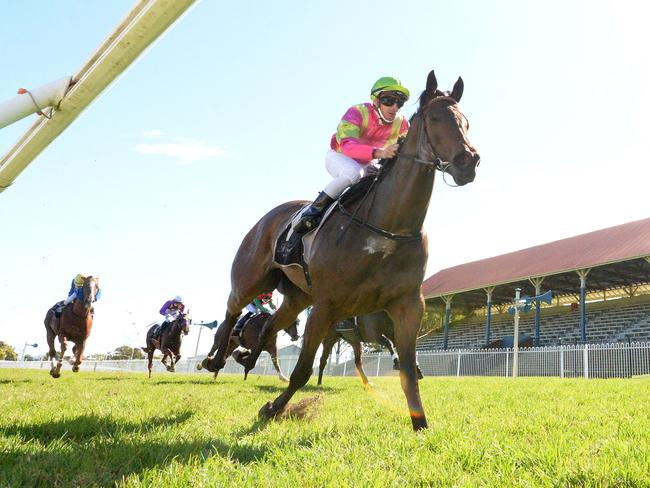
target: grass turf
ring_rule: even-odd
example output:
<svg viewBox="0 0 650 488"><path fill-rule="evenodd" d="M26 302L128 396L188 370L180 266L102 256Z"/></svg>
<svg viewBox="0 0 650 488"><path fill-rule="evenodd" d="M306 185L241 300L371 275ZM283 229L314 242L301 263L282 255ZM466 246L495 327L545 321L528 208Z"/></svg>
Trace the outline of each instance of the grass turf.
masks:
<svg viewBox="0 0 650 488"><path fill-rule="evenodd" d="M326 377L322 389L313 380L294 397L294 401L316 399L306 407L306 417L263 423L257 421L258 409L285 389L276 377L221 376L215 383L209 375L156 374L150 381L144 374L65 372L57 381L48 376L47 371L1 369L0 374L0 486L302 486L650 486L650 378L598 380L537 378L425 378L420 385L430 428L414 435L397 377L373 378L374 388L365 391L355 378Z"/></svg>

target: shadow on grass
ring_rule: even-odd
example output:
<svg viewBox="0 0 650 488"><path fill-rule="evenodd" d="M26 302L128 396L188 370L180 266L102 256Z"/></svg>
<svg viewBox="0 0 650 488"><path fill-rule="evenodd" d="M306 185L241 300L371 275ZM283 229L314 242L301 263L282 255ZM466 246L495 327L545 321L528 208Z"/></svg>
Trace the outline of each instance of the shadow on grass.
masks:
<svg viewBox="0 0 650 488"><path fill-rule="evenodd" d="M28 424L11 425L0 428L0 433L6 436L20 436L27 442L36 440L43 444L47 444L56 440L72 440L76 442L83 442L102 437L115 437L121 434L140 433L144 435L157 429L174 426L186 421L192 416L192 412L186 411L164 416L158 416L152 417L142 422L133 422L94 415L81 415L76 417Z"/></svg>
<svg viewBox="0 0 650 488"><path fill-rule="evenodd" d="M307 384L300 389L300 391L317 393L320 392L339 392L344 389L339 387L334 387L313 385ZM287 387L287 383L276 385L252 385L257 389L263 392L270 393L281 393L285 391Z"/></svg>
<svg viewBox="0 0 650 488"><path fill-rule="evenodd" d="M62 449L58 445L34 453L31 447L27 453L20 449L9 449L4 452L1 466L8 469L0 469L0 486L114 486L121 483L124 478L130 475L148 472L154 469L165 471L172 462L186 464L192 460L200 462L214 456L219 456L240 464L248 464L256 462L263 458L267 450L244 442L229 444L220 440L188 441L177 440L169 442L153 440L123 440L107 437L100 442L90 445L69 443Z"/></svg>
<svg viewBox="0 0 650 488"><path fill-rule="evenodd" d="M33 381L34 380L22 379L18 379L14 380L0 380L0 385L4 384L8 384L27 383L32 383Z"/></svg>

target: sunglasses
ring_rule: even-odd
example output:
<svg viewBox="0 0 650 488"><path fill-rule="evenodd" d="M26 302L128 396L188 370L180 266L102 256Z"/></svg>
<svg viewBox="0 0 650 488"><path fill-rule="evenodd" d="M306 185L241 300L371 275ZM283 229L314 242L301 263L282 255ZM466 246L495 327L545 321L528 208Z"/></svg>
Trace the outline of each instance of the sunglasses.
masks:
<svg viewBox="0 0 650 488"><path fill-rule="evenodd" d="M397 104L398 108L400 108L404 105L405 101L403 98L391 96L380 96L378 99L381 104L389 107L395 105L393 104Z"/></svg>

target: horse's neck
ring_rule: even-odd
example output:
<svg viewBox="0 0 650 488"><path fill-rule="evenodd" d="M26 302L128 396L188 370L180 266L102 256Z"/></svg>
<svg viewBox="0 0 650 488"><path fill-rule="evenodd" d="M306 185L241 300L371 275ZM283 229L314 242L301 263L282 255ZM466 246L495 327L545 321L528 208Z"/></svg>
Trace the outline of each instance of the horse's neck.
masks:
<svg viewBox="0 0 650 488"><path fill-rule="evenodd" d="M78 316L82 317L86 317L89 313L89 309L86 309L84 304L81 300L77 299L73 301L72 309L73 313Z"/></svg>
<svg viewBox="0 0 650 488"><path fill-rule="evenodd" d="M410 156L423 157L417 153L419 126L422 123L420 117L415 117L406 139L402 145L394 166L382 180L375 191L374 199L371 195L364 204L366 208L359 212L360 216L369 215L368 222L375 226L387 231L398 234L415 234L421 231L426 215L434 181L435 171L431 166L417 163L411 158L403 157Z"/></svg>

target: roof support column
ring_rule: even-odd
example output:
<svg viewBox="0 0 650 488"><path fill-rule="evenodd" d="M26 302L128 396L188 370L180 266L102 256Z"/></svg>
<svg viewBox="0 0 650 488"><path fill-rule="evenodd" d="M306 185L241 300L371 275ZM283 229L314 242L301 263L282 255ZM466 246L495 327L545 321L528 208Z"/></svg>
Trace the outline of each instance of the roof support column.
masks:
<svg viewBox="0 0 650 488"><path fill-rule="evenodd" d="M586 302L585 304L586 296L586 278L590 271L590 268L581 270L577 270L576 272L580 278L580 327L581 341L586 344Z"/></svg>
<svg viewBox="0 0 650 488"><path fill-rule="evenodd" d="M448 332L450 316L451 306L451 302L454 295L449 295L441 297L445 303L445 319L444 326L443 349L447 351L448 345Z"/></svg>
<svg viewBox="0 0 650 488"><path fill-rule="evenodd" d="M487 305L486 330L485 335L485 343L486 347L489 344L490 340L491 316L492 294L496 286L492 286L483 289L486 293L487 299L486 305Z"/></svg>
<svg viewBox="0 0 650 488"><path fill-rule="evenodd" d="M541 326L540 311L541 304L538 298L535 302L535 327L534 346L537 347L539 346L540 329ZM535 296L541 295L541 285L545 277L538 277L536 278L529 278L530 283L535 286Z"/></svg>

